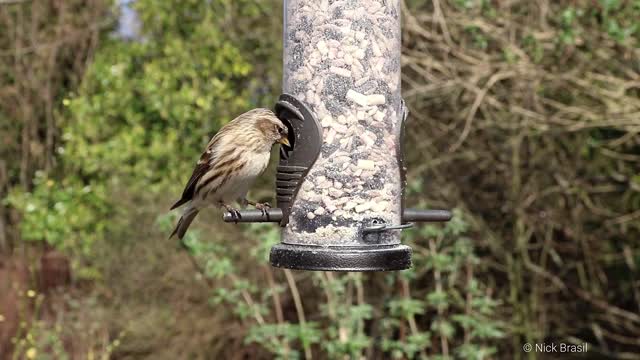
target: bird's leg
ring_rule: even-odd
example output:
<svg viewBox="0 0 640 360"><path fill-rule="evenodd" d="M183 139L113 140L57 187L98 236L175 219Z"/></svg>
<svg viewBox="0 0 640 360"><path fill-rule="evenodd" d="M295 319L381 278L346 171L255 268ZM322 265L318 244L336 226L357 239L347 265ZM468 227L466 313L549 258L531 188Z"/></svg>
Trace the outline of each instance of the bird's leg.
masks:
<svg viewBox="0 0 640 360"><path fill-rule="evenodd" d="M238 201L239 203L241 208L244 209L246 208L249 203L249 201L247 199L243 198Z"/></svg>
<svg viewBox="0 0 640 360"><path fill-rule="evenodd" d="M251 201L247 199L243 199L243 202L250 205L254 206L257 209L261 210L263 215L267 217L268 219L268 215L267 210L271 208L271 205L267 202L263 203L259 203Z"/></svg>
<svg viewBox="0 0 640 360"><path fill-rule="evenodd" d="M253 202L245 199L246 203L253 206L257 209L264 210L262 209L267 209L271 208L271 206L268 202L262 203Z"/></svg>
<svg viewBox="0 0 640 360"><path fill-rule="evenodd" d="M241 218L241 215L239 211L238 210L223 202L219 202L220 206L224 207L229 213L231 213L234 219L234 223L235 221L236 225Z"/></svg>

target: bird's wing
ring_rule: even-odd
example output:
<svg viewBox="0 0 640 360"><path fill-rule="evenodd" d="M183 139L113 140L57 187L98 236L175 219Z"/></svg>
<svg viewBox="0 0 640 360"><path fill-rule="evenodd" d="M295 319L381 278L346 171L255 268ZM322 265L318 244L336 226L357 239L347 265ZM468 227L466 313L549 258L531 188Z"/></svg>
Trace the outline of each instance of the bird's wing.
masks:
<svg viewBox="0 0 640 360"><path fill-rule="evenodd" d="M180 206L193 199L197 185L204 175L206 174L216 166L216 159L222 157L218 150L221 146L222 140L229 131L231 123L228 124L228 125L220 129L216 135L212 138L198 161L188 182L184 189L181 198L169 209L172 210Z"/></svg>

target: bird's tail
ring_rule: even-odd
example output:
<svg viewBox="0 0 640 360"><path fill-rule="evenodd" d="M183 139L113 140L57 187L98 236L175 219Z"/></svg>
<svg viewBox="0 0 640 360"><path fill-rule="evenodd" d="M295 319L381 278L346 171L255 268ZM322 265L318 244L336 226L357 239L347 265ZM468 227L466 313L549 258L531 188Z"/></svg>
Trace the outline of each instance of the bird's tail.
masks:
<svg viewBox="0 0 640 360"><path fill-rule="evenodd" d="M173 232L169 237L170 240L173 236L177 234L178 238L182 240L187 230L199 211L196 207L187 207L185 211L179 220Z"/></svg>

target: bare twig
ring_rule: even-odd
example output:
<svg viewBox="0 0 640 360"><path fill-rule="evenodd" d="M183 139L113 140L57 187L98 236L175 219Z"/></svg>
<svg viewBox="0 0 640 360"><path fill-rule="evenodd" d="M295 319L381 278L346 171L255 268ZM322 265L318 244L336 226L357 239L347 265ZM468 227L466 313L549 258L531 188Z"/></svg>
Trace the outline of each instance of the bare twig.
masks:
<svg viewBox="0 0 640 360"><path fill-rule="evenodd" d="M276 287L272 271L270 266L263 266L267 269L265 271L273 299L274 303L274 308L276 316L276 320L281 326L285 323L283 314L282 305L278 289ZM285 359L289 359L289 351L290 353L289 345L287 341L283 340L282 343L284 350L284 355Z"/></svg>
<svg viewBox="0 0 640 360"><path fill-rule="evenodd" d="M296 285L295 280L291 272L291 270L285 269L284 272L288 284L293 298L299 322L302 327L306 326L306 322L304 310L300 294ZM311 350L309 346L305 344L304 348L305 354L306 359L312 359L312 355Z"/></svg>

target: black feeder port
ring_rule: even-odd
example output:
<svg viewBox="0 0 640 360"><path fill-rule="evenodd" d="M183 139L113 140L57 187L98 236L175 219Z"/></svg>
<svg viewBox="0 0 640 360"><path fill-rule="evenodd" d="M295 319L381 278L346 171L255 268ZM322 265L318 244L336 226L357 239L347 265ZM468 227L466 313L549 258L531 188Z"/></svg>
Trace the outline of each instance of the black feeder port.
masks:
<svg viewBox="0 0 640 360"><path fill-rule="evenodd" d="M352 271L387 271L407 269L411 267L411 247L388 240L394 236L398 237L400 231L413 226L413 222L444 222L451 219L451 212L446 210L430 210L404 209L404 197L405 171L401 149L397 149L397 157L402 185L401 204L402 211L401 222L397 224L388 224L382 219L373 218L363 222L357 232L357 237L340 246L326 245L319 241L315 243L290 243L285 240L271 249L270 258L271 266L301 270ZM279 223L284 231L291 223L292 210L297 200L297 196L307 176L321 153L323 134L323 128L309 108L305 104L289 94L282 94L275 107L275 114L289 127L289 139L291 147L282 145L276 177L276 191L277 207L265 210L240 210L240 220L230 213L224 213L224 222L268 222ZM402 102L402 127L407 117L406 108ZM305 227L299 227L294 231L306 231ZM402 144L402 133L398 145Z"/></svg>

